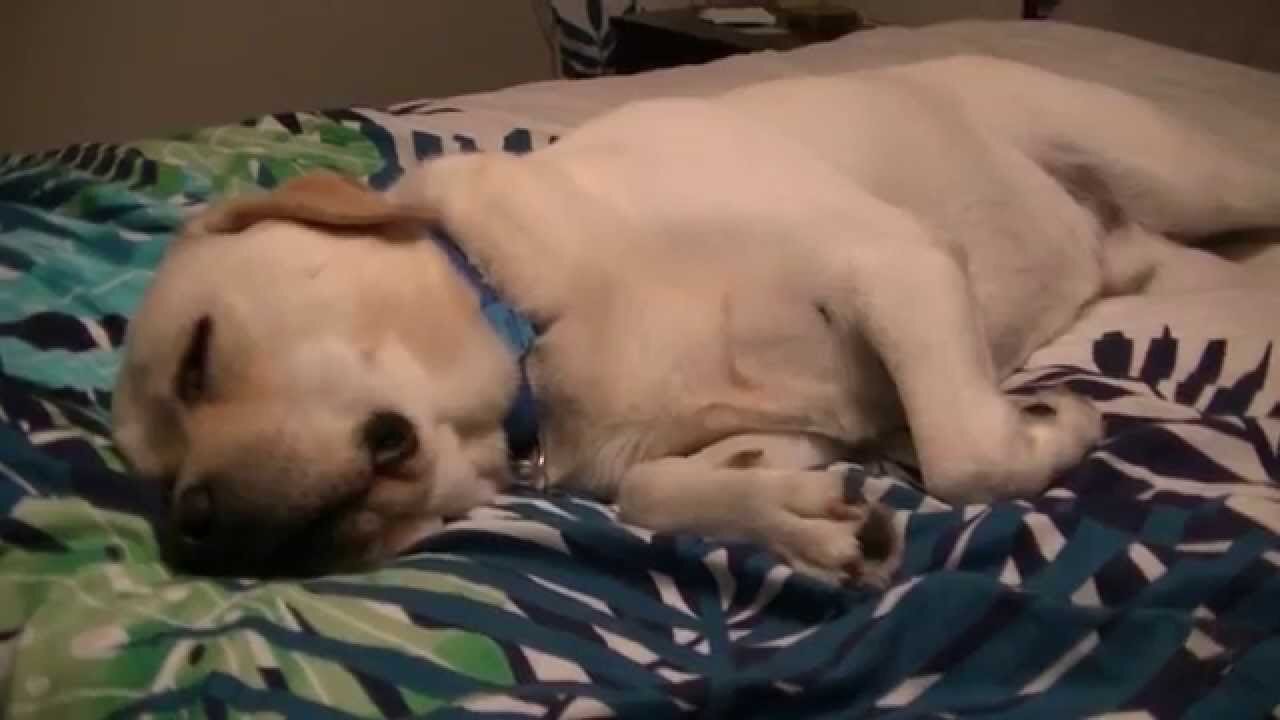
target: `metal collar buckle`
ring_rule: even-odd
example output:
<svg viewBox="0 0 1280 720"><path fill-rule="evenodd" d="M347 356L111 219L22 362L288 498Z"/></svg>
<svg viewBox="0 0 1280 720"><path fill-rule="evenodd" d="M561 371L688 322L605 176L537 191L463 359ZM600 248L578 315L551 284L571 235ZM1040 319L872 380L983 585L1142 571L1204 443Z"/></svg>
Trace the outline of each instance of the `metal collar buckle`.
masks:
<svg viewBox="0 0 1280 720"><path fill-rule="evenodd" d="M540 442L535 445L531 454L526 457L512 460L512 469L514 477L514 484L532 489L538 492L543 492L547 489L548 481L546 470L546 455Z"/></svg>

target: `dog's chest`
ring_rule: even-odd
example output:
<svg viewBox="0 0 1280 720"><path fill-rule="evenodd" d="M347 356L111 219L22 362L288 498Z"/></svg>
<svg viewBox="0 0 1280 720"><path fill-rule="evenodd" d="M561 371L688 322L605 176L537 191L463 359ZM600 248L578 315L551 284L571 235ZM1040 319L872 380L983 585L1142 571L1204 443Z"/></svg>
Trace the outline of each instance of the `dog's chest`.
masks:
<svg viewBox="0 0 1280 720"><path fill-rule="evenodd" d="M574 464L563 455L590 451L620 427L685 418L715 403L756 411L803 416L832 436L846 437L863 423L858 398L865 390L851 368L847 348L820 307L807 295L756 282L710 285L668 277L664 283L614 287L607 296L563 316L538 342L530 358L529 373L540 401L544 442L552 456L560 454L558 465Z"/></svg>

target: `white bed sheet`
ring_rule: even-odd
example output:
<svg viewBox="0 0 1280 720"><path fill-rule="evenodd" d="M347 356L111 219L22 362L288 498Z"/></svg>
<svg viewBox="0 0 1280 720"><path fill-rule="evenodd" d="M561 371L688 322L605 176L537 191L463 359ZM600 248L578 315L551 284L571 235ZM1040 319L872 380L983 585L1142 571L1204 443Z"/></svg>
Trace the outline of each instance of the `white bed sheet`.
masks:
<svg viewBox="0 0 1280 720"><path fill-rule="evenodd" d="M783 53L767 52L734 57L701 66L689 66L640 75L534 83L489 93L466 96L451 101L458 106L519 116L535 128L562 131L628 100L664 95L704 95L763 80L801 74L830 74L973 52L1031 63L1066 75L1100 82L1153 100L1178 115L1227 140L1280 159L1276 119L1280 117L1280 75L1185 52L1109 32L1053 21L962 21L912 29L891 27L854 33L844 38Z"/></svg>

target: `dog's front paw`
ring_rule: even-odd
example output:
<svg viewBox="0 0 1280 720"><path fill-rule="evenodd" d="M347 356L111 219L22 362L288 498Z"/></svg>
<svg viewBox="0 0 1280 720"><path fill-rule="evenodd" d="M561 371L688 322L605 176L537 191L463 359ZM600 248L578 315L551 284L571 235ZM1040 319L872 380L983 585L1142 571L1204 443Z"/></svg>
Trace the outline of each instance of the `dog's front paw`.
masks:
<svg viewBox="0 0 1280 720"><path fill-rule="evenodd" d="M1088 399L1062 388L1057 388L1026 395L1009 397L998 415L1000 422L973 424L979 436L953 448L953 457L943 458L925 478L926 489L933 495L951 503L980 503L1016 497L1030 497L1044 491L1054 478L1078 464L1103 435L1102 416Z"/></svg>
<svg viewBox="0 0 1280 720"><path fill-rule="evenodd" d="M759 541L781 556L798 571L832 584L862 584L880 588L886 587L901 558L902 541L887 509L860 499L850 500L845 499L843 474L833 472L765 471L770 474L768 491L760 494L766 505L760 508Z"/></svg>

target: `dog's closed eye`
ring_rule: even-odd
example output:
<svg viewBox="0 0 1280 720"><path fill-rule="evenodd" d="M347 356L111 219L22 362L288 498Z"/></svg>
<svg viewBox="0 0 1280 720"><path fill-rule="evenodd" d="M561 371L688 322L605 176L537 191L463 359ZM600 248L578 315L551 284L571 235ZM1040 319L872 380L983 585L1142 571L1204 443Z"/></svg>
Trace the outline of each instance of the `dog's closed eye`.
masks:
<svg viewBox="0 0 1280 720"><path fill-rule="evenodd" d="M213 326L212 319L206 315L200 317L195 324L189 341L180 361L174 381L175 393L181 403L189 406L199 402L206 397L208 390L208 363Z"/></svg>

